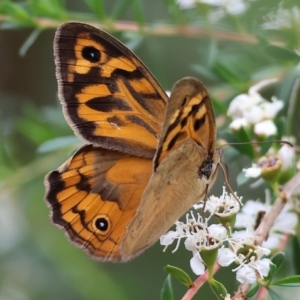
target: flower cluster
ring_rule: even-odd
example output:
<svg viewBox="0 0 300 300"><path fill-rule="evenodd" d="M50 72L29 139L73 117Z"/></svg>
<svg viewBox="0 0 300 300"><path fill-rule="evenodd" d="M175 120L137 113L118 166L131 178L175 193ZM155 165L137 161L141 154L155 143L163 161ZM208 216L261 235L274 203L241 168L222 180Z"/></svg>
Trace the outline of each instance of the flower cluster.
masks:
<svg viewBox="0 0 300 300"><path fill-rule="evenodd" d="M191 212L187 214L185 222L181 222L177 221L175 230L170 231L161 237L160 243L166 248L177 240L176 248L172 251L177 251L181 240L184 240L185 248L193 253L190 262L191 270L197 275L201 275L217 261L222 266L228 266L234 263L238 266L232 271L236 271L236 279L242 283L253 283L264 278L268 275L270 268L271 260L265 256L270 255L270 250L277 247L281 238L284 233L292 233L297 223L297 215L290 211L289 205L281 213L274 224L270 232L268 240L261 246L254 245L254 232L257 226L258 216L262 216L269 211L271 205L249 200L239 213L240 207L241 197L227 193L224 186L221 197L212 196L207 199L205 206L201 203L194 206L195 209L201 208L205 207L205 211L210 213L207 218L203 218L200 213L196 213ZM208 225L213 215L221 223ZM242 230L231 232L233 227L246 230Z"/></svg>
<svg viewBox="0 0 300 300"><path fill-rule="evenodd" d="M277 81L276 79L268 79L257 84L253 86L249 89L248 94L241 94L234 98L230 104L229 108L227 113L233 120L229 126L233 131L238 131L242 127L246 128L249 127L253 127L253 130L256 136L262 138L273 135L277 133L277 129L272 119L276 116L278 112L282 109L284 105L283 101L279 100L275 97L272 97L271 102L267 100L260 95L259 91L266 86Z"/></svg>

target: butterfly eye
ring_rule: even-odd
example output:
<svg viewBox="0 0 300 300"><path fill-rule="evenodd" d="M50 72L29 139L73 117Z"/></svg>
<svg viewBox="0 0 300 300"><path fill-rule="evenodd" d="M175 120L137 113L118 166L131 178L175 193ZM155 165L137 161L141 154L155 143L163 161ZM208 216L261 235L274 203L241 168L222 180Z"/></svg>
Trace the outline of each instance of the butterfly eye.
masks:
<svg viewBox="0 0 300 300"><path fill-rule="evenodd" d="M101 55L99 50L94 47L90 46L89 46L82 48L82 54L83 58L84 58L90 62L95 63L100 61L100 57Z"/></svg>
<svg viewBox="0 0 300 300"><path fill-rule="evenodd" d="M110 227L110 222L108 217L104 215L102 215L97 217L94 224L95 224L96 229L101 231L102 233L103 234L104 234L109 231Z"/></svg>

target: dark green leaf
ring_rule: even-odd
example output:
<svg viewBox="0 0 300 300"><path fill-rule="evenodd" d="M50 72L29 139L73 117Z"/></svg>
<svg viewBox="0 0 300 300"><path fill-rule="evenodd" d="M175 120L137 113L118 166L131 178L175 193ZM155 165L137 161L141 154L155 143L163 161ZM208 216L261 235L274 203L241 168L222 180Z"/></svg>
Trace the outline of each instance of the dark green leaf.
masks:
<svg viewBox="0 0 300 300"><path fill-rule="evenodd" d="M285 61L287 62L298 63L300 57L293 51L273 45L268 45L264 47L267 54L268 55L275 58L275 59Z"/></svg>
<svg viewBox="0 0 300 300"><path fill-rule="evenodd" d="M174 295L172 286L171 277L172 276L168 275L165 280L161 291L161 300L172 300L174 299Z"/></svg>
<svg viewBox="0 0 300 300"><path fill-rule="evenodd" d="M285 258L285 253L281 252L277 252L279 253L274 254L271 258L272 263L275 265L276 265L277 270L279 269L283 262Z"/></svg>
<svg viewBox="0 0 300 300"><path fill-rule="evenodd" d="M241 171L238 175L236 181L238 186L240 186L246 183L250 180L250 178L245 176L245 172L243 171Z"/></svg>
<svg viewBox="0 0 300 300"><path fill-rule="evenodd" d="M187 273L181 269L177 267L169 265L168 264L165 268L166 271L170 274L176 278L181 282L188 287L192 287L193 286L193 282Z"/></svg>
<svg viewBox="0 0 300 300"><path fill-rule="evenodd" d="M247 292L247 297L253 297L258 291L260 287L260 284L258 283L254 283L256 284L253 284Z"/></svg>
<svg viewBox="0 0 300 300"><path fill-rule="evenodd" d="M270 289L268 289L269 297L270 295L271 300L283 300L274 290Z"/></svg>
<svg viewBox="0 0 300 300"><path fill-rule="evenodd" d="M292 255L294 264L293 262L293 264L295 269L295 273L298 275L300 275L300 257L299 252L300 254L300 247L299 238L296 234L295 236L292 236L292 248L293 252Z"/></svg>
<svg viewBox="0 0 300 300"><path fill-rule="evenodd" d="M272 285L280 286L293 287L299 287L300 285L300 275L294 275L296 276L292 276L281 279L274 282L272 282Z"/></svg>
<svg viewBox="0 0 300 300"><path fill-rule="evenodd" d="M225 287L219 282L215 280L209 282L210 286L212 289L214 293L217 297L218 299L223 300L225 299L223 298L227 295L227 291Z"/></svg>
<svg viewBox="0 0 300 300"><path fill-rule="evenodd" d="M104 5L103 0L84 0L84 1L89 8L97 15L99 19L103 21L104 20L106 15Z"/></svg>
<svg viewBox="0 0 300 300"><path fill-rule="evenodd" d="M132 5L135 18L136 22L142 27L144 24L144 18L142 5L142 1L137 0L133 0L133 5Z"/></svg>

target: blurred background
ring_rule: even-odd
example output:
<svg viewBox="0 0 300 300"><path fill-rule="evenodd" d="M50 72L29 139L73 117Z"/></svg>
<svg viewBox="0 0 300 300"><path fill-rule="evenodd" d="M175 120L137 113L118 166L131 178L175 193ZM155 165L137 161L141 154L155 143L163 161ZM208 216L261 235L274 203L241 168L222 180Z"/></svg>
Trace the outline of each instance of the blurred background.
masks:
<svg viewBox="0 0 300 300"><path fill-rule="evenodd" d="M0 230L0 299L26 300L31 299L146 299L159 299L162 286L167 274L163 268L168 264L179 266L188 272L194 278L189 266L190 254L182 247L171 255L172 246L164 253L161 246L157 244L132 261L125 264L103 263L94 261L68 241L61 230L51 224L49 218L49 211L44 202L44 176L65 161L83 143L76 138L64 119L58 99L53 56L53 41L55 30L61 23L70 20L88 22L110 32L133 50L153 73L165 90L170 90L174 82L185 76L194 76L202 80L210 92L217 117L219 139L230 136L226 114L228 104L234 96L246 92L252 85L261 80L275 77L279 78L279 83L264 91L268 97L274 95L287 103L292 96L297 100L292 120L281 134L294 134L299 142L299 93L298 88L299 70L300 30L300 1L255 0L155 1L148 0L84 1L35 0L27 1L11 1L1 0L0 5ZM230 164L230 181L234 190L237 186L236 175L249 163L248 159L233 151L223 160ZM222 270L215 276L224 283L231 293L238 287L233 273L229 270ZM243 192L247 199L255 199L262 195L262 190L252 190L244 185ZM201 290L195 299L213 299L213 295L209 287ZM281 289L282 299L295 299L296 289ZM187 290L181 283L173 281L177 300ZM224 179L220 176L211 193L220 193ZM288 262L281 271L285 273L290 267ZM287 106L282 114L286 114Z"/></svg>

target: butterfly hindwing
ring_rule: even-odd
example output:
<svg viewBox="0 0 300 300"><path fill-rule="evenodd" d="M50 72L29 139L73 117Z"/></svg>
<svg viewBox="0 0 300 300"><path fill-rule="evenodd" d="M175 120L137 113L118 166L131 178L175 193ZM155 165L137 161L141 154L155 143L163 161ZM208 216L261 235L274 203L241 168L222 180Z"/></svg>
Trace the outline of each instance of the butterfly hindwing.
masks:
<svg viewBox="0 0 300 300"><path fill-rule="evenodd" d="M126 228L136 213L139 203L152 171L152 160L144 158L134 157L114 151L97 148L91 145L87 145L78 150L71 159L62 165L59 169L48 174L46 181L47 190L46 197L52 209L52 218L53 222L64 228L68 236L73 242L81 247L94 257L103 260L126 260L121 254L119 246L125 234Z"/></svg>

